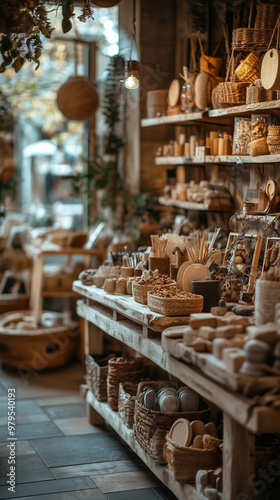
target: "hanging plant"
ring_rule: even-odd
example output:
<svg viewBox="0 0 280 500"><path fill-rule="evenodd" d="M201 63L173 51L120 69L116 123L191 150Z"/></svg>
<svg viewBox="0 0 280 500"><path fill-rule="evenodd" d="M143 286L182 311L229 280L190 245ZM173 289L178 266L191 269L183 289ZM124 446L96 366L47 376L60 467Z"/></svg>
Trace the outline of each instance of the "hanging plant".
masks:
<svg viewBox="0 0 280 500"><path fill-rule="evenodd" d="M42 41L41 36L43 35L47 38L51 38L51 34L54 29L51 25L48 9L44 0L5 0L0 3L0 36L0 52L3 60L0 66L0 72L4 72L9 66L13 67L16 73L20 70L26 61L36 63L35 71L39 68L42 49ZM56 0L55 5L56 10L62 7L62 29L64 33L69 32L73 27L71 19L75 16L74 9L74 0ZM83 0L82 5L82 14L77 18L84 23L88 18L93 19L93 11L90 6L90 0Z"/></svg>

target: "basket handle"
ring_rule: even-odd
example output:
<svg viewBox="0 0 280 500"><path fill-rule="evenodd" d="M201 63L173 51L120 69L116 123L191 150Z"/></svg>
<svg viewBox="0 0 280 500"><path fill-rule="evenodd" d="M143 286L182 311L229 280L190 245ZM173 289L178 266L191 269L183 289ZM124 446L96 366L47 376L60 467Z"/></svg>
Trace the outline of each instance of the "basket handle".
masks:
<svg viewBox="0 0 280 500"><path fill-rule="evenodd" d="M251 26L252 17L253 5L253 0L251 0L250 9L248 23L248 28L252 27Z"/></svg>

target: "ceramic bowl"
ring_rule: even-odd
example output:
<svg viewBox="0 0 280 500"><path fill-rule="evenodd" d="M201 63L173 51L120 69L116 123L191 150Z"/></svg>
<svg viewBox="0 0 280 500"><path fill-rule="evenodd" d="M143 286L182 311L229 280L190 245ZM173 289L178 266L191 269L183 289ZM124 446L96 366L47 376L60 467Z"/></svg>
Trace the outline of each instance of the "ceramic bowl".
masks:
<svg viewBox="0 0 280 500"><path fill-rule="evenodd" d="M160 399L160 411L164 413L171 413L178 412L179 410L179 398L173 395L167 394Z"/></svg>

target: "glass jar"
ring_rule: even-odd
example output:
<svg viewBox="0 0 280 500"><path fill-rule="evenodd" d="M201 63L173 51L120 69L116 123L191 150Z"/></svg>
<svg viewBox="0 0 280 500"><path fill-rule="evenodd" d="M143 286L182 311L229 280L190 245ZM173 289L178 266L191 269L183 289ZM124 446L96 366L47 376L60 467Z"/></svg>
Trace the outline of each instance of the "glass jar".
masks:
<svg viewBox="0 0 280 500"><path fill-rule="evenodd" d="M186 82L185 82L182 87L180 96L181 102L181 106L182 112L183 112L187 113L192 111L193 106L194 102L193 97L193 88L191 84Z"/></svg>
<svg viewBox="0 0 280 500"><path fill-rule="evenodd" d="M253 114L251 116L251 131L252 141L266 137L267 137L268 129L269 124L270 126L271 120L271 115Z"/></svg>
<svg viewBox="0 0 280 500"><path fill-rule="evenodd" d="M243 117L235 117L234 122L234 129L233 152L234 155L249 155L249 144L251 141L251 119Z"/></svg>

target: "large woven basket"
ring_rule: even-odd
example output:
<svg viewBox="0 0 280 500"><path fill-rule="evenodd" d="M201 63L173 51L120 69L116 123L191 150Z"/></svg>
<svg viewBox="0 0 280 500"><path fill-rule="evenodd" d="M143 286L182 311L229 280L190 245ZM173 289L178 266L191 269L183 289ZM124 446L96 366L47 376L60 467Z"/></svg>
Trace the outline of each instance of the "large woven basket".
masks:
<svg viewBox="0 0 280 500"><path fill-rule="evenodd" d="M109 360L108 366L107 387L107 396L108 402L112 410L118 411L118 404L119 384L126 382L139 382L143 378L144 370L143 358L134 358L130 359L126 358L116 358Z"/></svg>
<svg viewBox="0 0 280 500"><path fill-rule="evenodd" d="M216 87L217 91L217 99L219 104L226 104L229 106L241 105L246 103L246 89L250 82L222 82Z"/></svg>
<svg viewBox="0 0 280 500"><path fill-rule="evenodd" d="M135 403L137 392L138 387L138 383L126 382L119 384L118 407L118 412L124 421L128 428L133 428L134 416Z"/></svg>
<svg viewBox="0 0 280 500"><path fill-rule="evenodd" d="M222 464L222 456L220 450L197 449L195 448L185 447L176 445L171 439L169 433L166 436L166 443L164 444L163 455L176 481L183 483L194 482L197 471L202 469L207 470L215 469Z"/></svg>
<svg viewBox="0 0 280 500"><path fill-rule="evenodd" d="M192 313L198 313L202 311L203 307L203 296L199 295L192 294L187 298L172 298L160 297L153 295L153 291L148 293L148 307L153 311L162 314L166 316L181 316L188 315Z"/></svg>
<svg viewBox="0 0 280 500"><path fill-rule="evenodd" d="M238 51L249 51L247 52L255 51L257 52L266 51L272 35L273 29L243 28L238 28L232 31L232 49ZM274 36L272 44L276 40L276 36Z"/></svg>
<svg viewBox="0 0 280 500"><path fill-rule="evenodd" d="M144 382L139 384L137 392L137 397L135 401L134 424L134 436L136 440L151 459L160 464L166 463L163 453L163 448L166 435L175 421L179 418L185 418L190 421L197 420L201 420L207 422L209 418L210 412L208 405L201 399L199 410L195 412L183 412L165 413L149 409L144 406L141 401L141 394L143 387L151 387L156 391L165 386L170 386L178 389L181 384L179 382L167 381L153 381L151 382Z"/></svg>
<svg viewBox="0 0 280 500"><path fill-rule="evenodd" d="M158 285L146 285L138 284L135 280L132 284L132 292L133 298L135 301L144 305L147 305L147 296L148 292L153 290L156 286L160 286ZM168 284L164 285L160 285L161 287L166 288L176 284L175 280L173 283Z"/></svg>
<svg viewBox="0 0 280 500"><path fill-rule="evenodd" d="M275 3L276 4L272 4L266 3L268 4L261 4L257 5L257 12L255 22L255 28L261 30L273 30L274 27L277 21L278 16L280 12L280 5Z"/></svg>
<svg viewBox="0 0 280 500"><path fill-rule="evenodd" d="M85 376L86 382L92 392L99 401L107 401L107 383L108 367L108 363L109 359L116 357L117 353L112 353L105 357L102 355L95 355L93 356L89 354L85 355L85 369L86 373Z"/></svg>
<svg viewBox="0 0 280 500"><path fill-rule="evenodd" d="M261 64L262 58L258 57L252 51L246 58L240 62L235 71L235 76L238 81L248 82L253 83L260 78Z"/></svg>

